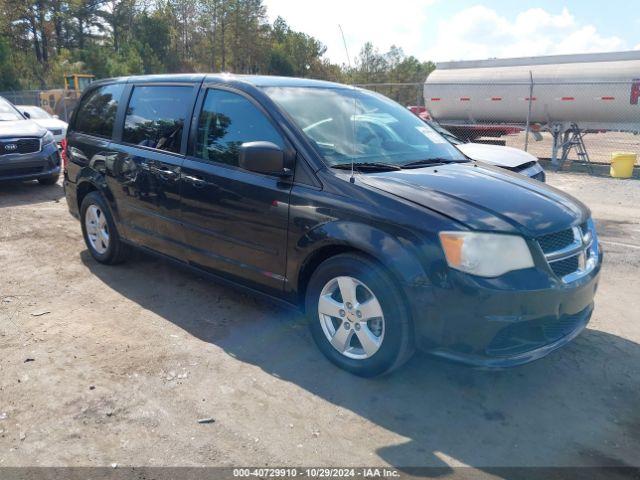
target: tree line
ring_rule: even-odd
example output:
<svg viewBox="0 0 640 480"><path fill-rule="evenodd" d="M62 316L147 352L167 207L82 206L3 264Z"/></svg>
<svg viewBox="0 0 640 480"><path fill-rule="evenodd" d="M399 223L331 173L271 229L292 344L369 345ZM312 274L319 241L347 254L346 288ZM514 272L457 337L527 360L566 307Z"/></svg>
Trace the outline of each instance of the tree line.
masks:
<svg viewBox="0 0 640 480"><path fill-rule="evenodd" d="M64 73L92 73L98 78L138 74L193 72L227 72L308 77L350 83L422 82L433 68L433 64L405 55L400 47L393 47L387 52L381 52L371 43L365 44L351 66L332 63L325 55L326 47L316 38L292 28L280 17L270 23L262 0L0 0L0 90L44 89L62 87ZM384 92L406 103L415 103L415 91L396 88Z"/></svg>

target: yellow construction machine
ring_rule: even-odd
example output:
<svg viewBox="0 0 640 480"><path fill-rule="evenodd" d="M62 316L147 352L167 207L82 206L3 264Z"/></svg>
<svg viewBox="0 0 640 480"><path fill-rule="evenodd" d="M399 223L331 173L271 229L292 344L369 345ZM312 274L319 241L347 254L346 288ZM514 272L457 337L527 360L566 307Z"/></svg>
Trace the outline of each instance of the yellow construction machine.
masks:
<svg viewBox="0 0 640 480"><path fill-rule="evenodd" d="M40 106L52 115L56 115L64 120L68 120L72 111L77 104L82 92L96 77L91 74L68 74L64 76L64 89L53 89L40 92Z"/></svg>

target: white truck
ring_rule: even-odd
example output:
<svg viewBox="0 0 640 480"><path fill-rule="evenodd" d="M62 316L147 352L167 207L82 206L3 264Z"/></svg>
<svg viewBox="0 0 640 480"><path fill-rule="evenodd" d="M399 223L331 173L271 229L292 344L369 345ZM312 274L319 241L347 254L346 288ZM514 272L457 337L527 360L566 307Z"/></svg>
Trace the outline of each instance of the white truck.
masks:
<svg viewBox="0 0 640 480"><path fill-rule="evenodd" d="M610 131L640 133L640 51L533 57L439 63L424 84L425 105L430 116L459 136L462 129L471 127L470 132L493 129L499 133L507 127L523 129L529 124L536 131L548 131L554 136L552 158L556 160L560 153L564 160L573 146L579 148L584 133Z"/></svg>

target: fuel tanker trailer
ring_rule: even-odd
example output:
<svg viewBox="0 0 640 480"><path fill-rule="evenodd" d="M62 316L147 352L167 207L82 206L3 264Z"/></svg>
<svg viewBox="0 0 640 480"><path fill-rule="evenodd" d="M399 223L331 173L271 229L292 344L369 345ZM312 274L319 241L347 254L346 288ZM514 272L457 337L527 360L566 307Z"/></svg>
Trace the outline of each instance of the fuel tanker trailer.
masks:
<svg viewBox="0 0 640 480"><path fill-rule="evenodd" d="M430 115L449 129L486 126L531 126L533 131L550 131L554 137L552 157L556 162L559 153L563 153L560 162L565 160L571 148L584 149L582 135L591 132L617 131L640 133L640 51L548 56L449 62L438 63L426 80L424 87L425 105Z"/></svg>

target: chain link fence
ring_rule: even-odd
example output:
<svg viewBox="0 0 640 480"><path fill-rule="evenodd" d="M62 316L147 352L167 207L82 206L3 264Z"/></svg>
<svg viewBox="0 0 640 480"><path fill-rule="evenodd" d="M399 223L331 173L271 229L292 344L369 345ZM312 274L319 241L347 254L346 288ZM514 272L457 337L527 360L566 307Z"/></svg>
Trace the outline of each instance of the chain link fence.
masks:
<svg viewBox="0 0 640 480"><path fill-rule="evenodd" d="M51 115L56 116L63 121L68 122L72 112L77 104L80 94L73 91L62 89L51 89L48 90L0 91L0 96L17 106L33 106L40 107Z"/></svg>
<svg viewBox="0 0 640 480"><path fill-rule="evenodd" d="M640 153L640 79L629 82L581 82L565 83L535 82L510 83L473 83L469 82L451 83L387 83L358 85L387 96L406 106L426 120L435 122L463 141L504 145L528 151L536 157L551 160L561 168L565 162L577 161L583 163L609 163L612 152Z"/></svg>
<svg viewBox="0 0 640 480"><path fill-rule="evenodd" d="M612 82L538 83L533 81L517 83L426 83L386 83L362 84L358 86L378 92L408 107L427 121L434 121L464 142L489 143L509 146L528 151L538 158L555 160L558 167L569 161L608 163L614 151L640 153L640 79L629 82ZM16 105L31 105L39 107L67 122L78 101L79 94L61 89L0 92L0 95Z"/></svg>

